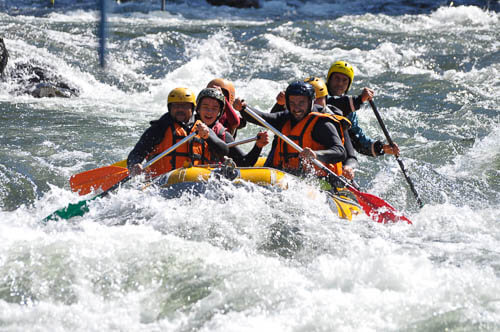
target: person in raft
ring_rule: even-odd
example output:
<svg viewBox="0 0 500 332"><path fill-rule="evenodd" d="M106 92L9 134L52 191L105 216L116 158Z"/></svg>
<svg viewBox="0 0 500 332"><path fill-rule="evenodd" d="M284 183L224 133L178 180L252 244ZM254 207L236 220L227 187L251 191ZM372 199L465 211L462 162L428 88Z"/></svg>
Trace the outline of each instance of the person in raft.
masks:
<svg viewBox="0 0 500 332"><path fill-rule="evenodd" d="M227 130L235 138L237 129L245 128L246 123L234 109L233 104L235 101L235 91L234 84L230 81L226 79L220 78L216 78L207 83L207 88L216 88L221 90L225 97L225 104L224 111L219 121Z"/></svg>
<svg viewBox="0 0 500 332"><path fill-rule="evenodd" d="M279 137L276 144L273 155L269 157L271 167L284 170L294 174L312 173L318 176L326 176L327 174L311 165L310 159L318 159L337 175L342 175L342 163L346 160L347 156L343 140L338 133L344 132L342 126L347 120L343 117L330 114L317 112L318 108L314 106L315 96L315 88L310 84L299 80L290 84L285 91L286 111L274 113L255 112L263 119L297 144L302 147L303 151L299 153ZM244 111L246 105L242 105L241 113L246 120L252 123L260 124Z"/></svg>
<svg viewBox="0 0 500 332"><path fill-rule="evenodd" d="M205 151L209 150L218 155L226 155L230 152L225 142L220 139L215 132L200 120L196 120L194 111L197 104L194 92L186 88L175 88L169 93L167 103L168 112L159 119L150 122L150 126L143 134L127 157L127 167L131 175L135 176L143 172L142 161L150 160L187 136L192 132L197 131L197 135L189 143L184 144L149 167L147 171L150 176L154 177L183 166L185 162L195 165L207 164L208 160L204 157Z"/></svg>
<svg viewBox="0 0 500 332"><path fill-rule="evenodd" d="M332 106L329 107L326 103L326 98L328 95L327 87L324 81L320 78L314 76L305 79L304 82L311 84L314 88L315 92L314 111L318 112L331 114L341 120L341 126L337 126L338 133L342 140L346 151L346 158L342 165L342 175L351 181L354 177L354 170L358 167L358 163L351 140L349 135L343 135L350 129L350 123L342 115L342 111L336 107ZM285 103L286 103L285 96L285 91L281 91L276 98L276 103L272 108L271 113L279 112L286 110ZM272 143L272 147L270 155L272 155L277 144L277 139L276 136Z"/></svg>
<svg viewBox="0 0 500 332"><path fill-rule="evenodd" d="M223 94L220 89L210 88L205 88L198 94L195 118L200 120L212 130L220 139L226 143L234 142L234 139L230 132L220 123L220 119L224 112L227 99ZM241 149L236 146L230 148L228 154L221 155L207 149L203 158L211 163L222 162L224 155L228 156L240 167L251 167L257 162L263 147L269 143L268 132L262 131L257 134L258 138L252 150L246 155Z"/></svg>
<svg viewBox="0 0 500 332"><path fill-rule="evenodd" d="M361 127L359 126L357 112L363 103L373 98L374 92L373 90L365 87L360 95L356 97L348 96L347 93L352 85L354 77L354 69L350 64L344 61L336 61L331 66L327 75L327 85L329 96L326 104L335 106L343 111L343 115L350 120L352 126L349 131L349 135L356 151L362 154L373 157L385 154L395 154L399 155L399 147L395 144L394 149L388 144L384 144L382 141L373 139L366 135Z"/></svg>

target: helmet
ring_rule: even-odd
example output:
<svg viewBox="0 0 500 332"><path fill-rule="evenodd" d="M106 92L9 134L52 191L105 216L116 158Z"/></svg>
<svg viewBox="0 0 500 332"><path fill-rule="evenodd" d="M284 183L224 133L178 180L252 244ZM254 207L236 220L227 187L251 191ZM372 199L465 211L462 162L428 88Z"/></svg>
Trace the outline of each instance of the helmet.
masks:
<svg viewBox="0 0 500 332"><path fill-rule="evenodd" d="M221 91L215 88L206 88L202 90L199 92L196 102L198 106L197 106L196 110L198 113L198 109L201 102L203 98L208 97L215 99L219 102L220 106L220 111L218 117L218 118L223 114L225 103L225 97Z"/></svg>
<svg viewBox="0 0 500 332"><path fill-rule="evenodd" d="M311 110L313 105L316 97L315 94L315 88L310 84L305 82L299 81L295 81L290 84L287 88L285 92L285 97L287 109L290 110L289 103L289 96L305 96L309 98L310 104L310 108Z"/></svg>
<svg viewBox="0 0 500 332"><path fill-rule="evenodd" d="M223 94L226 95L226 96L230 104L232 105L234 101L235 97L235 89L233 84L231 81L221 78L217 78L210 81L207 85L207 87L219 86L223 91L227 92Z"/></svg>
<svg viewBox="0 0 500 332"><path fill-rule="evenodd" d="M185 102L193 104L193 109L195 108L197 103L196 101L196 97L193 91L187 88L175 88L169 93L168 98L167 104Z"/></svg>
<svg viewBox="0 0 500 332"><path fill-rule="evenodd" d="M316 77L311 77L307 78L303 81L310 84L315 88L316 98L320 98L328 95L328 90L326 85L323 79Z"/></svg>
<svg viewBox="0 0 500 332"><path fill-rule="evenodd" d="M350 79L348 87L345 92L346 93L350 88L352 84L354 77L354 70L352 66L347 62L343 61L335 61L331 66L328 72L327 78L327 82L328 82L332 73L340 73L345 75Z"/></svg>

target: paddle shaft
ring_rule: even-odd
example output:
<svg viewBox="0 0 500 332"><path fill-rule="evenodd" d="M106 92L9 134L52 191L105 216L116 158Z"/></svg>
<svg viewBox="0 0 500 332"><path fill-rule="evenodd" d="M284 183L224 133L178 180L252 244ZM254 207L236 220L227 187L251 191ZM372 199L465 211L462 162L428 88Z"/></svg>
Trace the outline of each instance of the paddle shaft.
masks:
<svg viewBox="0 0 500 332"><path fill-rule="evenodd" d="M178 147L192 139L198 133L194 132L193 132L180 141L173 145L169 148L163 152L158 155L154 158L146 163L144 167L144 169L152 165L162 158L166 155L177 149Z"/></svg>
<svg viewBox="0 0 500 332"><path fill-rule="evenodd" d="M180 146L189 141L195 136L198 134L194 132L193 132L180 141L170 147L166 150L161 153L151 160L147 162L144 166L144 170L145 169L149 167L158 161L165 156L169 154ZM133 177L129 174L128 176L114 185L110 188L99 195L100 197L104 197L111 191L130 180Z"/></svg>
<svg viewBox="0 0 500 332"><path fill-rule="evenodd" d="M424 205L417 192L413 183L413 182L407 174L405 167L403 163L398 154L394 155L411 190L415 197L420 208L422 208ZM388 142L391 147L396 146L390 136L388 131L373 100L370 100L369 102L374 113L379 123L380 127L381 127Z"/></svg>
<svg viewBox="0 0 500 332"><path fill-rule="evenodd" d="M228 143L227 144L228 147L230 148L239 145L244 144L255 141L259 138L257 136L241 140Z"/></svg>

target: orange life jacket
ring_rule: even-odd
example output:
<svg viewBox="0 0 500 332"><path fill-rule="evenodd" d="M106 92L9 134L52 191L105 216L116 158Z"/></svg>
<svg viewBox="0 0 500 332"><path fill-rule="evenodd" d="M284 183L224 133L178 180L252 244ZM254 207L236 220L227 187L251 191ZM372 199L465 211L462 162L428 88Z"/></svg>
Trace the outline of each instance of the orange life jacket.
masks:
<svg viewBox="0 0 500 332"><path fill-rule="evenodd" d="M344 120L350 123L347 119L341 116L324 113L310 112L292 128L290 119L284 125L281 132L299 146L304 147L308 147L314 150L322 150L327 148L312 138L312 131L315 125L320 118L328 118L337 123L340 130L339 136L341 137L342 143L344 143L344 135L343 124ZM301 164L298 151L293 148L278 136L278 142L273 157L272 166L283 169L297 170L301 168ZM338 175L342 175L342 162L324 165ZM319 176L326 176L325 172L315 167L315 174Z"/></svg>
<svg viewBox="0 0 500 332"><path fill-rule="evenodd" d="M184 162L188 162L194 165L206 164L210 162L210 154L207 142L197 135L190 141L180 146L169 154L165 156L152 165L146 170L154 177L184 166ZM187 136L194 131L199 120L195 122L189 134L181 125L175 122L171 123L166 131L163 139L159 144L155 146L153 150L146 158L148 161L169 148Z"/></svg>

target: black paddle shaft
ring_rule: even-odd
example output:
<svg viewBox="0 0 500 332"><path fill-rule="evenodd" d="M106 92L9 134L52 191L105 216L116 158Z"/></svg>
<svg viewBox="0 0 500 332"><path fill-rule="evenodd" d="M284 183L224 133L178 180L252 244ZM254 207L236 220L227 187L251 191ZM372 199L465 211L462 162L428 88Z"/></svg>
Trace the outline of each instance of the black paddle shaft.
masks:
<svg viewBox="0 0 500 332"><path fill-rule="evenodd" d="M412 181L407 174L405 167L402 161L396 153L395 157L401 169L406 180L410 187L410 188L414 195L420 208L424 205L418 194ZM379 113L376 106L371 99L369 102L380 125L388 142L391 147L394 147L395 145L389 134L389 133Z"/></svg>

